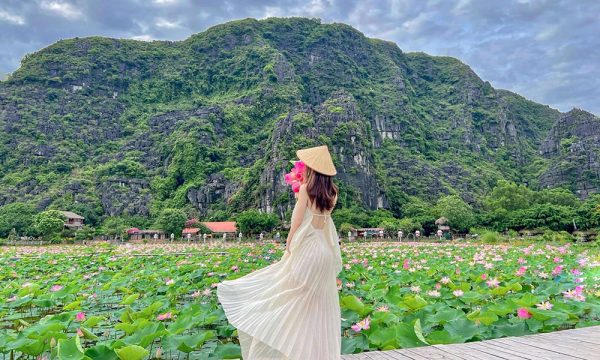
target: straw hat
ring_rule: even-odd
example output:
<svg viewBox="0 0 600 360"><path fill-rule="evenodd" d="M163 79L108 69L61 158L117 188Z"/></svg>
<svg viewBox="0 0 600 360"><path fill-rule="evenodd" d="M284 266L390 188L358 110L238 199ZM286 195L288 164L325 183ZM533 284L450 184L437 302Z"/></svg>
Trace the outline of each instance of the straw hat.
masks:
<svg viewBox="0 0 600 360"><path fill-rule="evenodd" d="M325 175L331 176L336 175L337 172L333 163L333 161L329 152L327 145L320 146L296 150L296 154L299 160L303 161L305 165L316 171ZM295 160L290 162L295 163Z"/></svg>

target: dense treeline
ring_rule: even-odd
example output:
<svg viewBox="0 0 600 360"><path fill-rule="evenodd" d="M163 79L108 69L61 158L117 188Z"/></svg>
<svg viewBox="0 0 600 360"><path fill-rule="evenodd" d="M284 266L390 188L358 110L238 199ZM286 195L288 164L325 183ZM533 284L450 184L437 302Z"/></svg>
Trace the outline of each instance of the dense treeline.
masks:
<svg viewBox="0 0 600 360"><path fill-rule="evenodd" d="M600 226L600 195L593 195L583 202L567 190L559 188L535 191L524 186L503 180L488 194L484 197L478 207L473 207L456 195L441 196L436 203L430 204L418 198L413 198L402 208L403 218L396 218L389 210L381 209L371 211L356 207L337 207L332 216L340 233L344 235L353 228L368 227L383 227L388 235L394 236L398 230L402 230L407 234L419 230L425 235L432 235L437 229L436 220L444 216L453 232L461 234L488 231L511 233L522 230L546 230L572 232L576 230L585 230L594 229ZM89 238L95 235L122 236L129 227L152 227L169 233L180 234L190 216L184 210L168 208L163 210L156 219L137 217L107 217L95 228L89 225L78 231L62 230L63 216L55 210L48 210L38 214L31 205L20 203L14 203L0 207L0 237L29 236L42 236L46 238L74 237L80 239ZM282 224L290 222L290 212L283 221L273 214L250 209L239 213L235 218L238 224L238 229L245 235L257 234L261 232L282 231Z"/></svg>

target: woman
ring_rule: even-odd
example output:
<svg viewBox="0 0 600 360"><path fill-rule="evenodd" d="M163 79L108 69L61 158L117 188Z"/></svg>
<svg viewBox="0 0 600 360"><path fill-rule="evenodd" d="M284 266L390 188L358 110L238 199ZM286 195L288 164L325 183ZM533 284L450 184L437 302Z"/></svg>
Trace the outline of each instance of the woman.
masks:
<svg viewBox="0 0 600 360"><path fill-rule="evenodd" d="M292 215L290 231L286 243L286 250L281 260L238 279L224 281L217 286L217 296L230 323L237 328L243 360L268 359L311 360L331 360L340 359L341 349L341 319L336 277L343 267L336 229L330 215L336 203L338 189L331 178L337 173L326 145L296 151L297 156L306 166L304 181L300 188Z"/></svg>

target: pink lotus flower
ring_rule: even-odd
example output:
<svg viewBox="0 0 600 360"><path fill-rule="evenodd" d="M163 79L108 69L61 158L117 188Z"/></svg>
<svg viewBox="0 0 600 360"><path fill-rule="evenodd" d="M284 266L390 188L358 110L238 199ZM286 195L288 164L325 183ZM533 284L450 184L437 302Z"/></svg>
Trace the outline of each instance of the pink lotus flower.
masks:
<svg viewBox="0 0 600 360"><path fill-rule="evenodd" d="M527 271L527 267L523 266L522 266L516 271L515 275L517 276L521 276L525 275L526 271Z"/></svg>
<svg viewBox="0 0 600 360"><path fill-rule="evenodd" d="M548 310L552 309L553 305L549 302L548 301L544 302L541 303L537 304L536 303L536 307L541 310Z"/></svg>
<svg viewBox="0 0 600 360"><path fill-rule="evenodd" d="M301 185L299 182L294 182L292 185L292 191L296 193L300 191L299 190Z"/></svg>
<svg viewBox="0 0 600 360"><path fill-rule="evenodd" d="M436 283L434 287L435 287L436 290L442 289L440 288L442 287L440 283Z"/></svg>
<svg viewBox="0 0 600 360"><path fill-rule="evenodd" d="M194 298L196 298L200 296L201 294L202 293L198 290L194 292L193 292L191 296Z"/></svg>
<svg viewBox="0 0 600 360"><path fill-rule="evenodd" d="M164 283L167 285L171 285L175 283L176 282L172 279L166 279L168 280Z"/></svg>
<svg viewBox="0 0 600 360"><path fill-rule="evenodd" d="M212 294L212 290L209 288L207 288L201 293L205 296L210 296Z"/></svg>
<svg viewBox="0 0 600 360"><path fill-rule="evenodd" d="M563 266L559 265L555 267L552 272L552 275L555 276L559 275L562 271L563 270Z"/></svg>
<svg viewBox="0 0 600 360"><path fill-rule="evenodd" d="M362 330L368 330L370 327L370 317L368 317L351 326L352 330L356 331L354 332L359 332Z"/></svg>
<svg viewBox="0 0 600 360"><path fill-rule="evenodd" d="M80 312L76 314L76 320L80 322L85 321L86 318L85 313L81 312Z"/></svg>
<svg viewBox="0 0 600 360"><path fill-rule="evenodd" d="M440 283L445 284L451 283L449 282L451 281L449 277L446 276L444 277L440 280Z"/></svg>
<svg viewBox="0 0 600 360"><path fill-rule="evenodd" d="M384 305L379 306L377 309L377 311L383 312L387 312L389 311L389 307L388 306L384 304Z"/></svg>
<svg viewBox="0 0 600 360"><path fill-rule="evenodd" d="M170 312L166 312L168 313L161 314L157 316L157 320L162 321L168 319L172 319L172 313Z"/></svg>
<svg viewBox="0 0 600 360"><path fill-rule="evenodd" d="M427 295L433 297L435 297L436 298L441 296L441 293L437 290L431 290L427 292Z"/></svg>
<svg viewBox="0 0 600 360"><path fill-rule="evenodd" d="M464 295L464 292L462 290L458 289L456 290L454 290L453 293L454 296L459 297Z"/></svg>
<svg viewBox="0 0 600 360"><path fill-rule="evenodd" d="M487 274L482 274L481 277L482 280L486 280L488 276Z"/></svg>
<svg viewBox="0 0 600 360"><path fill-rule="evenodd" d="M499 281L497 278L494 278L487 281L486 280L486 285L487 283L488 287L493 288L498 287L500 282Z"/></svg>
<svg viewBox="0 0 600 360"><path fill-rule="evenodd" d="M59 285L53 285L50 289L50 291L55 292L59 291L59 290L63 289L63 286Z"/></svg>
<svg viewBox="0 0 600 360"><path fill-rule="evenodd" d="M582 273L579 269L575 268L571 271L573 275L578 276L582 274Z"/></svg>
<svg viewBox="0 0 600 360"><path fill-rule="evenodd" d="M532 317L532 314L527 310L529 309L524 308L520 308L517 310L517 314L519 318L524 319L528 319Z"/></svg>
<svg viewBox="0 0 600 360"><path fill-rule="evenodd" d="M82 337L84 336L84 334L80 328L78 328L76 332L77 332L77 336Z"/></svg>

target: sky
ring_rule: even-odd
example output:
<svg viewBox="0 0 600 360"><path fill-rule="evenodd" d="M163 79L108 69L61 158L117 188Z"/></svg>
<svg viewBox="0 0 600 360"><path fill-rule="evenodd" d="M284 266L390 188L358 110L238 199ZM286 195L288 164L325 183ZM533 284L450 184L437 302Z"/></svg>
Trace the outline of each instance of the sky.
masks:
<svg viewBox="0 0 600 360"><path fill-rule="evenodd" d="M299 16L320 18L323 23L339 22L351 25L369 37L393 41L405 52L421 51L431 55L452 56L469 65L482 79L490 82L494 87L513 91L527 98L565 112L575 107L600 115L600 0L297 0L55 0L0 0L0 74L8 74L18 68L22 57L62 39L95 35L143 40L182 40L211 26L236 19Z"/></svg>

